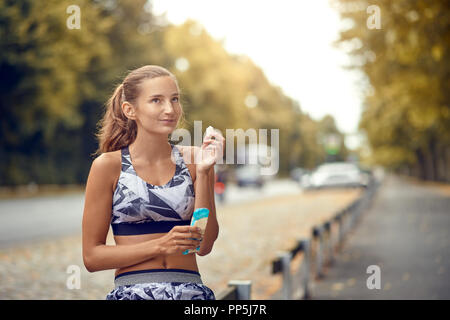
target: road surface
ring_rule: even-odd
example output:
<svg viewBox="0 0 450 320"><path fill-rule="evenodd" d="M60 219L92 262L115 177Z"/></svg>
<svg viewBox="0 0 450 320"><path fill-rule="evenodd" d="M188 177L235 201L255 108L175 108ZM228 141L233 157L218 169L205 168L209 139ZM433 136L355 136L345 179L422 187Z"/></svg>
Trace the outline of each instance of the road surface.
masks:
<svg viewBox="0 0 450 320"><path fill-rule="evenodd" d="M450 196L438 189L397 177L389 176L380 190L370 211L363 213L360 220L346 240L342 251L337 255L335 264L330 267L322 280L315 282L313 297L315 299L450 299ZM368 278L373 276L373 271L366 273L369 266L379 267L380 288L369 289L367 285ZM368 282L376 285L376 281L372 278Z"/></svg>

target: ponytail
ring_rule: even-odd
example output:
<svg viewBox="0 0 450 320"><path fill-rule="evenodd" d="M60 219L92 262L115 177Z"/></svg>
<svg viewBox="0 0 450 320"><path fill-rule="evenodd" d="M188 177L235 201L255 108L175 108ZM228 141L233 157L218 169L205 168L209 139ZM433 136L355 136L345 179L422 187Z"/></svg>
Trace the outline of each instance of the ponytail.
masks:
<svg viewBox="0 0 450 320"><path fill-rule="evenodd" d="M93 155L99 155L102 153L118 150L134 141L137 134L137 127L135 121L127 118L122 111L122 105L125 100L123 83L122 83L116 87L113 94L106 103L106 110L104 116L99 123L100 129L96 136L99 141L99 147Z"/></svg>

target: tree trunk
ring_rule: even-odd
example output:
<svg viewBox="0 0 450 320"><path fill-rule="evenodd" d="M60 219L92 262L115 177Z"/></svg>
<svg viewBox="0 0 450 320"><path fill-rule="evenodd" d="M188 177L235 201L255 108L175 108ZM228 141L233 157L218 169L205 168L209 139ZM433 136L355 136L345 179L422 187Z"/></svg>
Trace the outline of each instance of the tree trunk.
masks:
<svg viewBox="0 0 450 320"><path fill-rule="evenodd" d="M427 175L426 171L426 162L425 157L423 153L422 149L416 149L415 151L418 163L419 175L418 177L423 180L426 180Z"/></svg>
<svg viewBox="0 0 450 320"><path fill-rule="evenodd" d="M441 156L441 160L442 166L441 165L442 171L443 181L450 182L450 172L448 171L449 167L450 157L450 149L446 146L442 148L442 151L440 155Z"/></svg>
<svg viewBox="0 0 450 320"><path fill-rule="evenodd" d="M438 149L438 142L435 138L434 136L430 138L429 145L429 153L430 161L429 165L430 165L431 180L437 181L439 180L438 165L438 160L439 156Z"/></svg>

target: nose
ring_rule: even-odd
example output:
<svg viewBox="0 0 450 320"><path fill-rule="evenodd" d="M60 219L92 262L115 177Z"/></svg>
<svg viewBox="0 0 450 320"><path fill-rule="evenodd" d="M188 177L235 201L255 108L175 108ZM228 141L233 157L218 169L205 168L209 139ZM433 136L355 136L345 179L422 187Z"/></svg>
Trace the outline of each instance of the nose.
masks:
<svg viewBox="0 0 450 320"><path fill-rule="evenodd" d="M175 109L171 102L169 101L171 100L164 102L164 113L167 114L173 114L175 113Z"/></svg>

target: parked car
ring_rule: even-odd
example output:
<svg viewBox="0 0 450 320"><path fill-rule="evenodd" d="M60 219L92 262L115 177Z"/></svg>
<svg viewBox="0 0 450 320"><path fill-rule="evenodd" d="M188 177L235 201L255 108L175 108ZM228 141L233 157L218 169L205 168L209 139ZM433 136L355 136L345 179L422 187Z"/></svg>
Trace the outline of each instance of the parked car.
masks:
<svg viewBox="0 0 450 320"><path fill-rule="evenodd" d="M312 172L310 171L308 171L302 175L300 182L300 187L306 190L311 188L311 181L310 183Z"/></svg>
<svg viewBox="0 0 450 320"><path fill-rule="evenodd" d="M312 188L341 187L365 187L368 185L370 177L367 173L361 170L356 164L349 162L332 162L320 165L311 175L309 179L309 187Z"/></svg>
<svg viewBox="0 0 450 320"><path fill-rule="evenodd" d="M307 170L299 167L295 167L290 171L290 175L291 179L299 183L300 183L302 178L305 173L307 173Z"/></svg>
<svg viewBox="0 0 450 320"><path fill-rule="evenodd" d="M262 176L260 171L261 167L257 164L248 164L246 165L242 165L237 167L235 171L235 175L238 186L241 187L251 185L258 186L256 187L261 188L264 184L264 180Z"/></svg>

